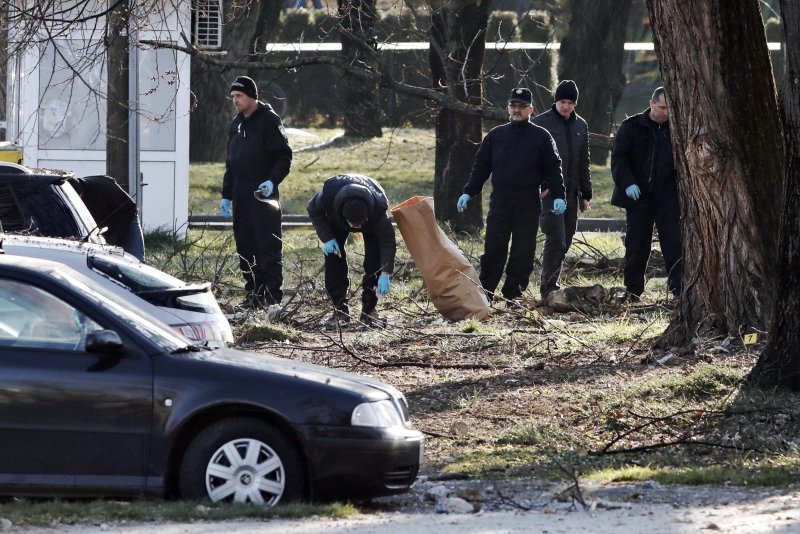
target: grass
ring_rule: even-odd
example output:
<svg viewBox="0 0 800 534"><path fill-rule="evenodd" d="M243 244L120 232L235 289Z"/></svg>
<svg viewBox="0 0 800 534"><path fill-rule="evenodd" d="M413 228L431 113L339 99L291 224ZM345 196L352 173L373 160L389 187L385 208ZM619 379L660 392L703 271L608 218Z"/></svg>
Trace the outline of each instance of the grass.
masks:
<svg viewBox="0 0 800 534"><path fill-rule="evenodd" d="M121 523L130 521L139 523L157 522L222 521L236 519L296 519L317 516L332 518L350 517L358 513L355 507L349 504L306 505L288 504L273 508L240 504L224 504L192 501L166 502L143 500L122 501L104 500L87 501L83 500L38 500L17 499L0 504L0 517L7 519L16 527L45 527L52 528L60 525L104 523L110 522Z"/></svg>
<svg viewBox="0 0 800 534"><path fill-rule="evenodd" d="M432 130L410 128L384 129L384 137L358 142L334 142L327 148L320 148L295 152L291 173L280 186L282 206L286 214L304 214L308 200L328 177L341 173L354 172L368 175L377 179L385 188L391 204L395 205L413 196L419 195L432 196L433 189L435 137ZM221 193L224 163L197 163L190 166L190 214L217 214ZM613 185L608 167L592 166L594 197L591 210L583 216L602 218L622 218L623 212L608 203ZM310 128L302 131L289 130L290 144L295 148L313 146L341 135L343 130L335 129ZM484 189L484 198L488 198L489 185Z"/></svg>
<svg viewBox="0 0 800 534"><path fill-rule="evenodd" d="M800 472L800 445L797 439L797 397L793 394L740 389L741 379L753 363L751 359L728 363L718 362L711 364L700 362L677 368L659 366L643 369L629 368L623 372L632 379L622 381L579 373L567 378L562 369L554 369L548 378L544 376L534 398L546 400L531 407L530 412L493 439L459 444L462 453L444 467L445 472L466 473L474 477L525 476L564 478L563 465L588 480L605 483L651 480L666 484L762 486L784 486L795 483ZM662 446L682 437L698 445ZM610 443L612 451L631 449L626 454L602 453Z"/></svg>

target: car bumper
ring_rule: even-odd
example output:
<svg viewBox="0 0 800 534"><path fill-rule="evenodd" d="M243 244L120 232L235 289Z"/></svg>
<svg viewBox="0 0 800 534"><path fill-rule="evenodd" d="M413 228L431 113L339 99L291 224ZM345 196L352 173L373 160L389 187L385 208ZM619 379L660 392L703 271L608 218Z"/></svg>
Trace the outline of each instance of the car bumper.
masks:
<svg viewBox="0 0 800 534"><path fill-rule="evenodd" d="M307 429L307 454L312 473L313 495L314 500L362 498L401 493L407 490L415 480L422 462L424 447L424 437L422 433L410 428L392 429L348 428Z"/></svg>

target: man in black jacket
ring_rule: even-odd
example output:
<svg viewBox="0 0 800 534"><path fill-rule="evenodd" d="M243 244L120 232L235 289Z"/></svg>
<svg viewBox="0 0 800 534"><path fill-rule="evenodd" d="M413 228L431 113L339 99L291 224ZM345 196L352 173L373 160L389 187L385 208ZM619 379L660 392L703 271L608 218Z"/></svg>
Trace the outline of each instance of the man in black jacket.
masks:
<svg viewBox="0 0 800 534"><path fill-rule="evenodd" d="M341 174L325 180L321 191L317 192L308 203L307 210L319 238L322 242L325 261L325 286L334 306L334 313L329 321L331 325L349 321L348 293L349 283L347 256L345 245L350 232L362 232L364 244L364 275L362 281L362 309L359 321L371 326L378 318L375 312L378 297L387 294L390 288L390 276L393 270L396 247L394 230L387 216L388 200L383 189L375 179L357 174Z"/></svg>
<svg viewBox="0 0 800 534"><path fill-rule="evenodd" d="M611 158L611 169L615 185L612 195L611 204L626 209L626 224L624 282L629 297L637 301L645 287L645 273L650 254L654 224L657 230L668 277L668 287L674 296L679 296L681 289L681 239L679 202L668 119L668 110L663 87L659 87L653 93L648 109L623 121L617 132Z"/></svg>
<svg viewBox="0 0 800 534"><path fill-rule="evenodd" d="M564 80L557 86L554 97L555 102L549 110L533 118L532 122L548 130L556 143L561 161L565 187L567 208L563 216L555 214L552 209L554 199L549 194L546 184L542 193L543 210L540 218L540 226L546 237L543 253L540 290L542 298L546 303L549 293L560 288L559 280L563 261L568 251L577 228L578 210L584 212L590 209L589 203L592 197L588 135L588 126L585 120L575 112L579 93L577 86L573 80Z"/></svg>
<svg viewBox="0 0 800 534"><path fill-rule="evenodd" d="M103 236L108 243L119 247L144 262L144 242L136 203L119 185L114 178L104 175L94 175L86 177L78 178L73 177L68 180L84 202L99 228L108 228Z"/></svg>
<svg viewBox="0 0 800 534"><path fill-rule="evenodd" d="M247 294L244 304L248 306L269 306L280 303L282 296L282 251L281 214L278 186L289 173L292 159L292 152L280 118L269 105L259 101L256 83L250 77L240 76L231 85L230 92L237 114L231 122L228 133L227 155L220 210L225 217L233 217L233 230Z"/></svg>
<svg viewBox="0 0 800 534"><path fill-rule="evenodd" d="M561 172L561 164L553 138L545 129L535 125L529 120L533 111L531 90L518 88L512 91L508 101L509 123L494 128L485 136L478 151L469 180L457 202L457 211L463 212L471 198L480 193L483 185L491 177L493 187L486 224L484 252L480 260L480 283L491 299L499 283L505 266L506 278L501 291L506 300L517 300L526 289L532 272L541 205L539 194L540 184L546 183L553 199L553 209L558 215L565 212L565 190ZM509 239L511 244L509 255Z"/></svg>

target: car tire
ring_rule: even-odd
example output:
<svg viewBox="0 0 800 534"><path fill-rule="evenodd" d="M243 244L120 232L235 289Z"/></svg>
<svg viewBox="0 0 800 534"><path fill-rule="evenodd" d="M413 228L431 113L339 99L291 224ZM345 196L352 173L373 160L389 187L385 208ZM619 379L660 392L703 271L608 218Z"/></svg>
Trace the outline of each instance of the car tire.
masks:
<svg viewBox="0 0 800 534"><path fill-rule="evenodd" d="M219 421L200 432L190 444L182 461L179 476L179 485L182 498L190 499L209 499L215 502L247 502L272 506L282 502L302 500L304 494L305 478L300 456L281 431L269 424L255 418L236 418Z"/></svg>

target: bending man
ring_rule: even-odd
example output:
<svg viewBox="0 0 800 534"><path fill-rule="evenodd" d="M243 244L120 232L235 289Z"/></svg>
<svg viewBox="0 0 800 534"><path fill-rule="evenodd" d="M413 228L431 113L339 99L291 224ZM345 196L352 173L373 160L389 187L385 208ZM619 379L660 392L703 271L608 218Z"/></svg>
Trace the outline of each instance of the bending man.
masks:
<svg viewBox="0 0 800 534"><path fill-rule="evenodd" d="M356 174L342 174L330 178L325 181L321 190L313 196L307 206L307 210L319 238L324 243L323 250L325 261L325 288L334 306L334 313L327 323L331 326L350 320L348 301L349 282L346 243L349 232L362 232L364 244L364 273L362 281L362 307L359 321L369 326L378 320L376 309L378 297L387 294L390 288L390 276L393 270L396 247L394 230L387 216L388 200L383 189L377 181L367 176Z"/></svg>

